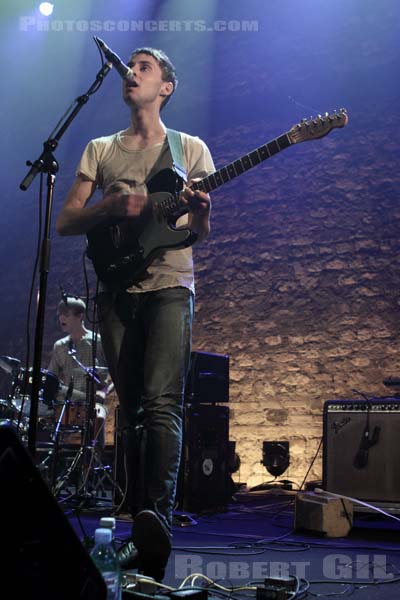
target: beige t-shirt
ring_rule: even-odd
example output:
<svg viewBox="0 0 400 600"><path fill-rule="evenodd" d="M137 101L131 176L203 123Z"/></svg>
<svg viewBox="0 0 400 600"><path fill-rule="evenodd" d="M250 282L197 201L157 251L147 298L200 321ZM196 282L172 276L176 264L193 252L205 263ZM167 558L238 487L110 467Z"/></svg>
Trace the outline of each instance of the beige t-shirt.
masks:
<svg viewBox="0 0 400 600"><path fill-rule="evenodd" d="M69 353L70 348L74 347L76 351L76 357L80 363L87 368L93 367L93 332L88 329L84 336L77 342L73 344L69 335L55 342L48 370L54 373L64 384L68 386L72 376L73 380L74 389L82 392L86 392L86 376L84 372ZM95 364L97 367L106 365L105 359L101 343L100 335L96 335L96 357Z"/></svg>
<svg viewBox="0 0 400 600"><path fill-rule="evenodd" d="M77 174L82 174L94 181L103 192L124 190L139 193L147 193L146 182L162 168L172 167L172 160L167 140L144 150L132 150L125 147L121 138L121 132L112 135L94 139L86 146L77 170ZM167 250L154 260L148 269L149 277L140 283L139 287L135 286L129 290L133 292L150 291L172 287L186 287L194 291L194 283L192 249L191 247L178 250ZM196 137L181 133L184 163L189 179L204 178L215 170L209 150L203 141ZM187 214L178 220L177 225L184 225L187 221Z"/></svg>

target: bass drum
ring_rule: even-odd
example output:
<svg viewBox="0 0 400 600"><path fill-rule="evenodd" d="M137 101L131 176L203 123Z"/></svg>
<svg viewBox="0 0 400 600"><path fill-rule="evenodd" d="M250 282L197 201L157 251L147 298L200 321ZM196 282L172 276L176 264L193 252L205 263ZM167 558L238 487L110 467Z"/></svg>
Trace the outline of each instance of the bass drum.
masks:
<svg viewBox="0 0 400 600"><path fill-rule="evenodd" d="M87 414L87 404L82 402L71 402L66 405L63 412L64 403L57 403L55 409L55 419L58 423L62 413L61 426L65 429L69 428L73 430L78 428L82 428L85 426Z"/></svg>
<svg viewBox="0 0 400 600"><path fill-rule="evenodd" d="M88 407L87 403L75 402L71 402L65 409L60 425L60 446L70 446L82 445L84 441L85 429L87 422L87 413ZM95 410L94 437L93 439L98 446L104 447L104 427L107 420L107 410L106 406L100 403L95 403ZM60 419L63 406L63 402L56 405L56 423Z"/></svg>
<svg viewBox="0 0 400 600"><path fill-rule="evenodd" d="M71 428L72 429L83 428L86 424L88 403L76 402L70 402L65 408L60 425L65 429ZM99 420L105 421L107 414L107 409L102 403L95 403L95 418ZM60 418L64 404L60 403L56 405L55 414L55 418L57 422Z"/></svg>

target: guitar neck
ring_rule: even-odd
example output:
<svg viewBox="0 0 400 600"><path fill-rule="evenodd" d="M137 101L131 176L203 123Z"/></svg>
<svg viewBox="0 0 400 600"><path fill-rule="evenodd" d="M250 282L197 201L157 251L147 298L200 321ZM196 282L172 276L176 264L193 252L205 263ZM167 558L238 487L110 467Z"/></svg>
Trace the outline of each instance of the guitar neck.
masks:
<svg viewBox="0 0 400 600"><path fill-rule="evenodd" d="M288 133L286 133L263 145L258 148L216 171L203 179L195 183L190 186L192 190L199 190L207 193L215 189L254 167L284 149L289 147L292 143Z"/></svg>
<svg viewBox="0 0 400 600"><path fill-rule="evenodd" d="M199 181L194 183L190 186L193 191L197 190L208 193L259 164L274 155L294 144L321 138L330 133L333 129L344 127L348 122L348 116L345 109L341 108L338 113L336 111L330 115L326 112L324 116L319 115L315 118L311 118L310 120L304 119L299 123L295 125L287 132L227 165L218 170Z"/></svg>

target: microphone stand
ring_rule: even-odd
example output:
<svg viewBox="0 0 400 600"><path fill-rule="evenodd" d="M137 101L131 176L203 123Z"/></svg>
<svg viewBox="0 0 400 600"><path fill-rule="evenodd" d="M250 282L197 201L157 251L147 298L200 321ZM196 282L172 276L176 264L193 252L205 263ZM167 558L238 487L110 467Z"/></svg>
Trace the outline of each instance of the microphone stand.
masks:
<svg viewBox="0 0 400 600"><path fill-rule="evenodd" d="M81 447L73 459L65 474L57 480L54 477L53 484L53 492L56 497L60 494L63 488L69 481L73 473L76 471L83 476L83 481L76 485L76 491L75 496L80 502L79 506L82 507L84 503L90 500L96 500L95 494L98 488L103 485L103 481L108 481L112 488L117 490L121 497L125 494L117 482L109 475L110 467L104 464L96 451L97 435L95 431L96 415L96 407L95 384L101 385L102 383L97 374L97 370L102 367L85 367L76 356L76 349L72 348L67 352L79 367L86 374L86 386L87 410ZM94 477L90 480L91 470ZM69 496L68 500L74 497ZM98 478L96 483L95 476Z"/></svg>
<svg viewBox="0 0 400 600"><path fill-rule="evenodd" d="M20 189L26 191L39 173L47 175L47 190L45 218L40 253L40 273L35 332L34 354L32 376L32 392L28 436L28 449L32 457L35 458L36 448L36 432L39 396L41 384L41 364L43 341L45 309L47 288L51 249L50 229L55 181L59 166L53 154L61 138L81 109L88 101L91 95L95 93L113 66L109 63L105 63L97 74L95 80L86 93L78 97L68 109L45 142L43 151L39 158L33 162L27 161L26 165L31 167L29 171L20 184Z"/></svg>

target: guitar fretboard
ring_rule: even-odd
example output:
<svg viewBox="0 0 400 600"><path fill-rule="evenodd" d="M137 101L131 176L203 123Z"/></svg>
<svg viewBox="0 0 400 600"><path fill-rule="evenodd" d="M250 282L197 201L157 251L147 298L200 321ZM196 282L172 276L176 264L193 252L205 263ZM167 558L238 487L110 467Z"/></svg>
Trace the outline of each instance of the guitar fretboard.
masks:
<svg viewBox="0 0 400 600"><path fill-rule="evenodd" d="M190 186L194 190L199 190L207 193L213 190L245 172L286 148L292 144L287 132L279 137L263 145L222 168Z"/></svg>

